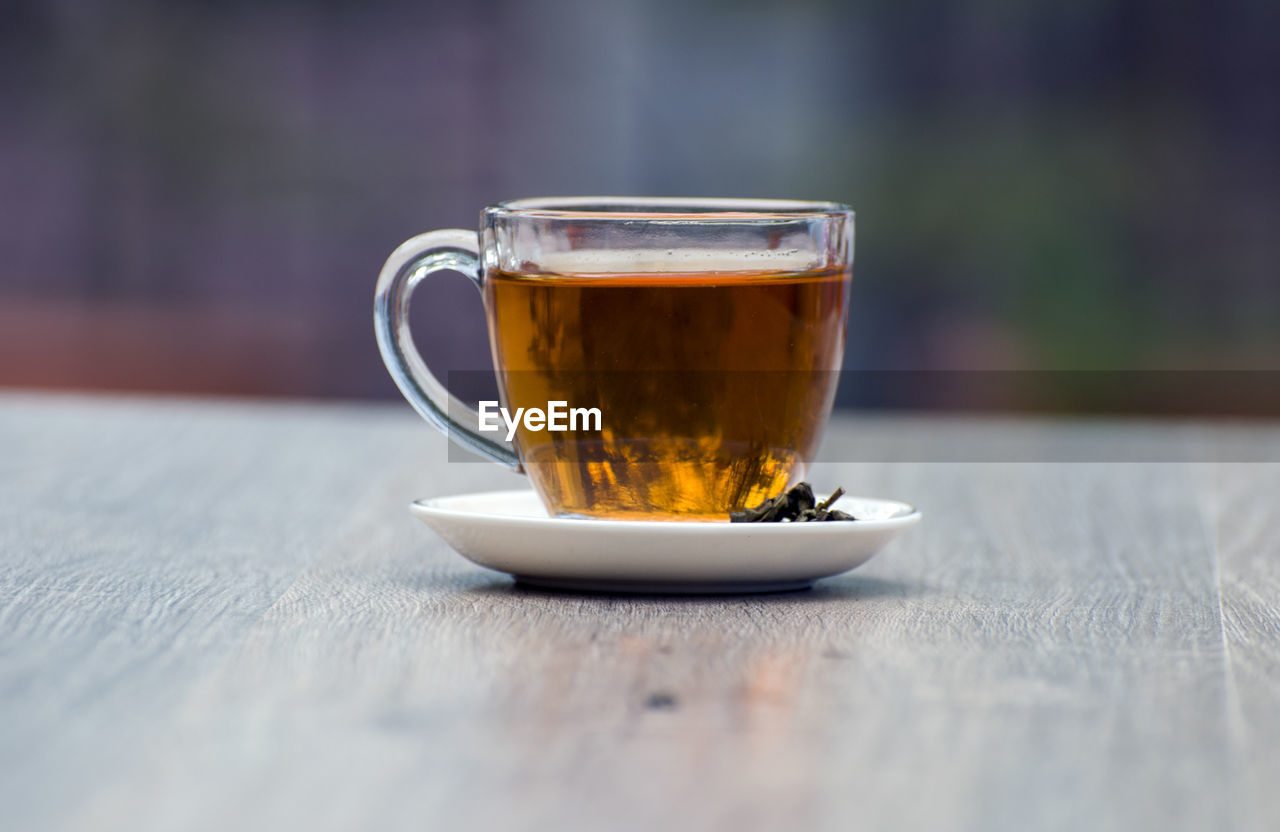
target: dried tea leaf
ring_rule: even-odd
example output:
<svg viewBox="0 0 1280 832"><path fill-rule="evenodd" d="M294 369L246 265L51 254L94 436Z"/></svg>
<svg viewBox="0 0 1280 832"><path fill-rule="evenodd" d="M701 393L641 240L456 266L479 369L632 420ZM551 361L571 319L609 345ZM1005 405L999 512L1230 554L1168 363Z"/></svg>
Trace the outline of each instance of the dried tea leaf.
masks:
<svg viewBox="0 0 1280 832"><path fill-rule="evenodd" d="M730 522L815 522L856 520L854 516L830 507L845 493L843 488L838 488L820 504L816 504L811 484L803 481L782 494L765 501L758 506L730 513Z"/></svg>
<svg viewBox="0 0 1280 832"><path fill-rule="evenodd" d="M731 513L730 518L731 522L780 522L794 520L804 511L814 508L815 500L811 486L807 483L803 482L784 493L769 499L755 507Z"/></svg>
<svg viewBox="0 0 1280 832"><path fill-rule="evenodd" d="M815 508L823 511L828 510L839 498L845 494L843 487L837 487L835 491L825 500Z"/></svg>

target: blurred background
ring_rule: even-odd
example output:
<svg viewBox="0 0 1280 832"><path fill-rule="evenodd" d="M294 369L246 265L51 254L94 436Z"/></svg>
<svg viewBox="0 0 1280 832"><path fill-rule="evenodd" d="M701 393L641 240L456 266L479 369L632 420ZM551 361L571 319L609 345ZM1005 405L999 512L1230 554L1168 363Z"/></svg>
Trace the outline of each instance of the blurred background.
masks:
<svg viewBox="0 0 1280 832"><path fill-rule="evenodd" d="M812 198L849 202L858 210L858 248L847 366L872 371L908 371L908 388L953 370L1003 372L998 390L955 382L924 405L1280 414L1280 53L1274 0L1015 2L473 2L4 2L0 15L0 386L319 397L398 398L377 354L370 323L374 277L388 253L410 235L437 227L474 228L484 203L533 195L622 194ZM437 372L489 366L480 299L465 279L441 277L420 294L414 312L421 349ZM892 405L881 385L849 383L842 404ZM1162 378L1159 395L1131 395L1134 376ZM1008 396L1008 386L1047 384L1054 396ZM1214 372L1230 396L1206 396L1199 382ZM1110 377L1105 401L1078 379Z"/></svg>

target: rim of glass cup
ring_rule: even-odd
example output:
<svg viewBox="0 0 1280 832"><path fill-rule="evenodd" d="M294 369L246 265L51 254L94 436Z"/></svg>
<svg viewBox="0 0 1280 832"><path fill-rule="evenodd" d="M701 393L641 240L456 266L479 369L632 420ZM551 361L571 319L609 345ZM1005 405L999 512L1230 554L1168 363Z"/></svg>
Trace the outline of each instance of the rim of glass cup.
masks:
<svg viewBox="0 0 1280 832"><path fill-rule="evenodd" d="M773 199L748 199L726 198L577 196L573 197L538 197L504 201L484 208L485 215L491 217L525 216L552 219L628 220L649 219L678 222L713 222L836 217L852 217L855 213L852 207L838 202Z"/></svg>

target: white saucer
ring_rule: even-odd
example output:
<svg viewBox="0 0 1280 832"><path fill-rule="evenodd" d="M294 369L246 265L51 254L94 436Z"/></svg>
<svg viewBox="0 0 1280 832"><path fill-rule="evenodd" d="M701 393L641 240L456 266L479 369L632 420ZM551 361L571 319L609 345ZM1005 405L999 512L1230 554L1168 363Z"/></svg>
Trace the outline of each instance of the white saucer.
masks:
<svg viewBox="0 0 1280 832"><path fill-rule="evenodd" d="M413 502L410 510L463 556L482 566L511 574L524 583L559 588L625 592L712 593L766 592L806 588L815 580L844 572L865 563L891 539L920 520L921 513L908 504L891 500L843 496L835 506L859 518L857 522L741 523L622 521L550 517L532 489L448 496Z"/></svg>

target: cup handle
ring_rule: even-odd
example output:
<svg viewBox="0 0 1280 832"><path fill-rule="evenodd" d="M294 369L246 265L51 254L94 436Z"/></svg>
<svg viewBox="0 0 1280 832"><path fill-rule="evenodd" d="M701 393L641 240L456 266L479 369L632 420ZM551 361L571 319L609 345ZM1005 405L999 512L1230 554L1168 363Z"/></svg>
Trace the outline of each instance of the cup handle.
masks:
<svg viewBox="0 0 1280 832"><path fill-rule="evenodd" d="M422 417L459 445L517 472L522 468L514 446L497 435L490 437L478 432L479 419L476 411L451 394L429 370L415 347L409 328L408 315L411 294L422 279L435 271L452 270L465 274L480 290L482 281L477 234L459 229L445 229L418 235L398 247L385 263L378 278L374 310L374 324L379 351L393 379L406 399Z"/></svg>

